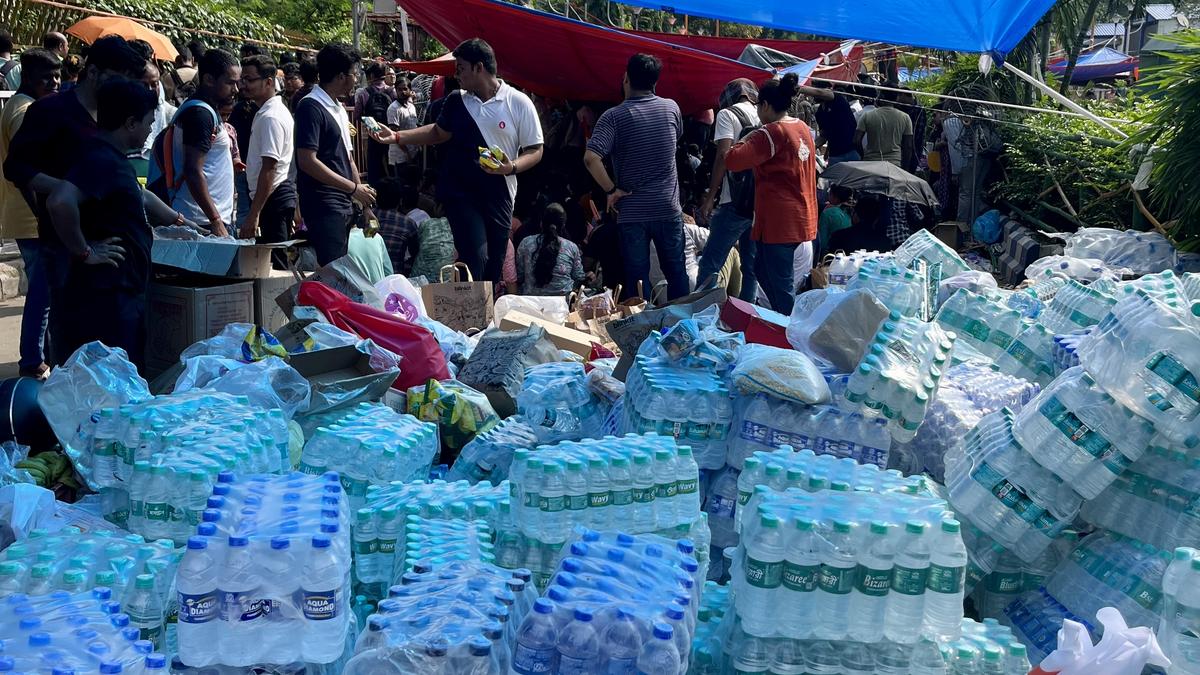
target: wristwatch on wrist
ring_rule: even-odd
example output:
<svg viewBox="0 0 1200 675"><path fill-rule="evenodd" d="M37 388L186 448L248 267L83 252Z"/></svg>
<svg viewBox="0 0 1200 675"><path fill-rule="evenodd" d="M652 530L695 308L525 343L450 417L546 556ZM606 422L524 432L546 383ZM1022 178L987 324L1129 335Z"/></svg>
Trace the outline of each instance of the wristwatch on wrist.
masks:
<svg viewBox="0 0 1200 675"><path fill-rule="evenodd" d="M606 196L614 194L618 189L617 185L614 183L613 187L609 190L605 192Z"/></svg>

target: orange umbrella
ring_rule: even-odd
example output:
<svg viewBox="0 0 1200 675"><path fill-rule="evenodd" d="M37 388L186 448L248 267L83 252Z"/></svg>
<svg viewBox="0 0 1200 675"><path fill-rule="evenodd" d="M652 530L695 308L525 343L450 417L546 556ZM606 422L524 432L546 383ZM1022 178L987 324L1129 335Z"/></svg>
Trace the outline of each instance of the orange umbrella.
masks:
<svg viewBox="0 0 1200 675"><path fill-rule="evenodd" d="M67 33L78 38L88 44L93 44L98 38L114 35L120 36L128 40L144 40L153 47L155 59L163 61L173 61L179 54L169 38L129 18L114 16L91 16L76 23L66 30Z"/></svg>

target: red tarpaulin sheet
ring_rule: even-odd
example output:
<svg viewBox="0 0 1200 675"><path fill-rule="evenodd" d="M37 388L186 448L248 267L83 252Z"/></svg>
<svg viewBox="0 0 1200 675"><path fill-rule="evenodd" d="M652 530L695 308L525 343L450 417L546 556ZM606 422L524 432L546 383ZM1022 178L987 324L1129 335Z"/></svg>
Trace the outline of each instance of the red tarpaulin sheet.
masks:
<svg viewBox="0 0 1200 675"><path fill-rule="evenodd" d="M438 76L453 76L455 72L455 60L451 54L446 54L438 58L427 61L409 61L397 60L392 63L393 67L402 71Z"/></svg>
<svg viewBox="0 0 1200 675"><path fill-rule="evenodd" d="M729 37L686 35L629 30L624 32L683 46L737 60L747 45L755 44L793 55L802 59L809 60L818 58L822 55L837 50L841 43L837 41L800 41L769 39L752 39Z"/></svg>
<svg viewBox="0 0 1200 675"><path fill-rule="evenodd" d="M628 58L635 53L650 53L663 60L664 68L656 93L676 101L684 114L693 114L716 106L722 88L732 79L746 77L760 84L774 74L724 57L614 29L586 23L493 0L397 0L399 4L435 39L451 48L469 38L478 37L487 41L495 50L501 76L537 94L550 98L617 103L621 97L621 83ZM818 71L813 74L834 79L852 79L858 68L856 62ZM427 66L433 62L413 65Z"/></svg>

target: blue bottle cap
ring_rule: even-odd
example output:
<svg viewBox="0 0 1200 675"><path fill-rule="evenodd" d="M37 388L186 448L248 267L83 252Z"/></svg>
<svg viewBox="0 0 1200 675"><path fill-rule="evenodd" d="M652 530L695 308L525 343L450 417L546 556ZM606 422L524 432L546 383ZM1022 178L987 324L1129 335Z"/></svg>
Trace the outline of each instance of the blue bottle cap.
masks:
<svg viewBox="0 0 1200 675"><path fill-rule="evenodd" d="M271 546L272 550L284 550L290 548L290 540L286 537L278 536L271 539Z"/></svg>
<svg viewBox="0 0 1200 675"><path fill-rule="evenodd" d="M576 608L573 613L574 619L579 621L588 622L593 620L593 613L590 611L583 608Z"/></svg>
<svg viewBox="0 0 1200 675"><path fill-rule="evenodd" d="M207 539L202 536L193 536L188 538L187 547L190 550L202 550L207 549L208 543Z"/></svg>
<svg viewBox="0 0 1200 675"><path fill-rule="evenodd" d="M228 540L228 546L232 548L243 547L248 546L248 538L244 536L231 536Z"/></svg>
<svg viewBox="0 0 1200 675"><path fill-rule="evenodd" d="M315 535L312 539L312 547L319 549L329 548L331 545L331 540L329 537L322 535Z"/></svg>
<svg viewBox="0 0 1200 675"><path fill-rule="evenodd" d="M104 675L115 675L120 673L124 670L122 664L118 662L102 662L100 665L100 673Z"/></svg>
<svg viewBox="0 0 1200 675"><path fill-rule="evenodd" d="M554 604L548 599L544 598L540 598L534 602L534 611L540 614L552 614L554 611Z"/></svg>
<svg viewBox="0 0 1200 675"><path fill-rule="evenodd" d="M29 636L28 643L30 647L44 647L49 645L51 640L50 634L45 632L36 632L38 633L33 633Z"/></svg>
<svg viewBox="0 0 1200 675"><path fill-rule="evenodd" d="M145 666L149 669L162 669L166 668L167 662L166 655L159 653L154 653L147 656L145 660Z"/></svg>
<svg viewBox="0 0 1200 675"><path fill-rule="evenodd" d="M197 526L197 534L203 537L211 537L216 535L216 527L214 523L210 522L203 522Z"/></svg>
<svg viewBox="0 0 1200 675"><path fill-rule="evenodd" d="M653 635L656 639L665 640L671 640L673 637L673 630L671 625L660 622L656 622L653 627Z"/></svg>

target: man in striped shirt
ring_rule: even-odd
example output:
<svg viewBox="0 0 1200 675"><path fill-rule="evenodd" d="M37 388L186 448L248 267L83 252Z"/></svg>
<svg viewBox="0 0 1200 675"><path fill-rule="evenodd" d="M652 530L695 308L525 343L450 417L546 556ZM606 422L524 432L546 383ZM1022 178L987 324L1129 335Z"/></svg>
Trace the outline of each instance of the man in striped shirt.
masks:
<svg viewBox="0 0 1200 675"><path fill-rule="evenodd" d="M607 195L608 210L616 212L625 263L625 295L636 293L640 281L643 295L649 299L652 289L650 283L649 243L653 240L668 287L668 297L672 299L685 295L690 291L684 263L684 238L676 160L676 147L683 130L680 108L673 100L658 97L654 91L661 69L661 62L652 55L636 54L629 60L623 83L626 101L600 115L584 156L585 167ZM603 162L610 158L616 175L611 178Z"/></svg>

